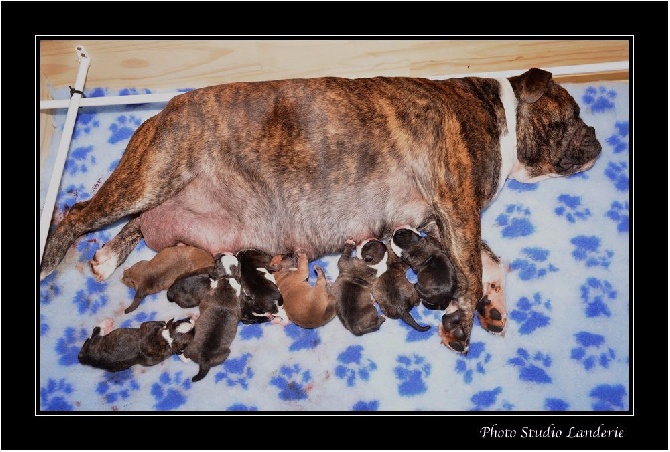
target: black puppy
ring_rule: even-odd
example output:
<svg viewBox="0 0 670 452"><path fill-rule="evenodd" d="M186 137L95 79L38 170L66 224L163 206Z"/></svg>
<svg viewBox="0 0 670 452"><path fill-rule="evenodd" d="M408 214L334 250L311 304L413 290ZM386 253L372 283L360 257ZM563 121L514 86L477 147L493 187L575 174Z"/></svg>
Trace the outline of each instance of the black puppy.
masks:
<svg viewBox="0 0 670 452"><path fill-rule="evenodd" d="M216 255L214 270L210 276L210 280L205 282L195 290L203 297L199 301L199 316L195 323L195 334L193 339L184 350L184 357L192 360L199 364L199 371L192 379L193 383L205 378L211 368L221 364L225 361L231 352L230 346L236 336L238 325L241 319L241 286L238 280L240 276L240 266L235 256L229 253Z"/></svg>
<svg viewBox="0 0 670 452"><path fill-rule="evenodd" d="M439 242L429 235L423 236L417 231L406 227L395 229L391 241L392 250L399 258L410 266L417 276L415 288L426 308L436 310L445 310L452 300L456 289L456 271L446 252L442 249Z"/></svg>
<svg viewBox="0 0 670 452"><path fill-rule="evenodd" d="M406 276L407 271L410 267L407 263L403 262L391 249L391 241L389 240L387 244L387 268L374 282L372 288L372 294L373 298L379 305L384 315L390 318L402 320L417 331L424 332L431 328L429 325L422 326L417 323L410 313L411 309L420 303L420 297L416 289L409 281Z"/></svg>
<svg viewBox="0 0 670 452"><path fill-rule="evenodd" d="M193 324L189 317L178 321L151 321L143 322L139 328L123 328L113 329L113 323L112 319L107 319L93 329L92 335L84 343L78 355L79 363L113 372L125 370L134 365L151 366L158 364L174 354L181 354L194 337Z"/></svg>
<svg viewBox="0 0 670 452"><path fill-rule="evenodd" d="M246 324L267 322L273 319L273 314L278 314L278 307L283 305L283 299L272 273L280 270L282 266L271 264L272 255L261 250L255 249L248 249L237 252L235 256L239 261L241 272L240 282L242 287L242 322Z"/></svg>
<svg viewBox="0 0 670 452"><path fill-rule="evenodd" d="M355 246L355 242L347 240L343 251L338 261L338 269L339 273L329 290L330 301L336 306L336 314L345 328L355 335L358 336L378 330L386 318L379 315L372 299L372 285L377 276L379 270L383 271L386 248L382 241L370 241L361 248L361 255L365 252L366 258L360 258L352 256L352 252Z"/></svg>

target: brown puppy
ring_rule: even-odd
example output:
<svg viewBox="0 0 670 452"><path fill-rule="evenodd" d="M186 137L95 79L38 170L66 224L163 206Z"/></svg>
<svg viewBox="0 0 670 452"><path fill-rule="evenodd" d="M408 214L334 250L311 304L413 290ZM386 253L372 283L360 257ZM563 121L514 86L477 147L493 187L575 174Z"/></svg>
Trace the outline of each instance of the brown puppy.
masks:
<svg viewBox="0 0 670 452"><path fill-rule="evenodd" d="M124 284L136 290L133 302L123 311L127 314L135 310L146 296L156 293L169 288L179 276L205 267L212 266L215 258L207 251L191 246L174 246L163 249L149 261L143 260L124 270L122 280Z"/></svg>
<svg viewBox="0 0 670 452"><path fill-rule="evenodd" d="M407 278L406 274L410 266L395 255L391 247L391 240L386 243L387 249L387 270L378 277L373 284L372 289L372 295L374 299L379 305L384 315L393 319L400 319L417 331L424 332L430 329L430 325L420 326L410 313L411 309L420 304L420 296L414 287Z"/></svg>
<svg viewBox="0 0 670 452"><path fill-rule="evenodd" d="M230 346L236 335L241 316L241 286L238 281L240 277L240 266L235 256L230 253L218 254L215 263L215 270L208 282L203 282L202 297L199 303L199 310L200 314L195 323L195 334L193 339L184 350L184 357L192 360L199 364L199 372L192 378L192 382L197 382L206 376L211 368L222 364L230 354Z"/></svg>
<svg viewBox="0 0 670 452"><path fill-rule="evenodd" d="M336 305L336 314L346 329L358 336L378 330L386 318L379 315L372 299L372 285L378 274L378 268L386 253L386 249L382 242L371 244L366 250L366 259L351 256L356 244L353 240L346 240L343 252L338 261L338 276L329 290L330 303Z"/></svg>
<svg viewBox="0 0 670 452"><path fill-rule="evenodd" d="M158 364L174 354L181 354L194 337L193 322L189 317L178 321L171 319L167 322L161 321L151 321L143 322L139 328L121 328L113 329L113 320L107 319L93 329L92 335L85 341L78 355L79 363L113 372L127 369L134 365L151 366Z"/></svg>
<svg viewBox="0 0 670 452"><path fill-rule="evenodd" d="M242 323L263 323L273 319L273 314L278 314L278 307L283 305L283 299L272 272L277 271L280 267L271 265L272 255L259 249L249 249L240 251L235 255L239 262L241 274L240 281L242 288Z"/></svg>
<svg viewBox="0 0 670 452"><path fill-rule="evenodd" d="M328 77L227 84L192 90L172 98L161 112L145 121L134 133L117 167L91 198L75 205L47 238L41 264L40 280L55 270L77 237L129 216L131 220L95 254L90 267L99 280L109 277L142 238L155 251L183 242L212 252L258 248L275 255L302 248L310 258L341 251L346 238L388 237L397 226L408 224L416 229L434 220L438 227L438 240L456 269L455 307L460 313L456 322L449 322L446 345L462 354L467 352L477 304L482 297L481 214L510 178L529 183L590 169L602 150L593 130L581 120L576 100L545 71L534 68L510 78L465 77L436 80L406 77L344 78Z"/></svg>
<svg viewBox="0 0 670 452"><path fill-rule="evenodd" d="M335 310L334 299L328 297L328 282L322 268L318 265L314 267L317 277L314 287L308 281L308 257L303 251L297 250L297 264L296 256L287 254L273 256L271 263L282 268L273 274L284 301L283 307L289 320L303 328L316 328L324 325L334 318L336 314Z"/></svg>

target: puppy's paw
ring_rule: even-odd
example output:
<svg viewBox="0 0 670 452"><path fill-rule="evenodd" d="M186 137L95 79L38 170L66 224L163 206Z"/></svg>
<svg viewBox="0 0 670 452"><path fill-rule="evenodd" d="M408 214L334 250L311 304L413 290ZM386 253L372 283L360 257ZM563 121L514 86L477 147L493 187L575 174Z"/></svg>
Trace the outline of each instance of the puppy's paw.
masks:
<svg viewBox="0 0 670 452"><path fill-rule="evenodd" d="M458 308L456 300L447 309L439 326L439 334L441 338L441 343L452 350L462 354L467 354L469 347L470 332L464 323L465 315L462 310Z"/></svg>
<svg viewBox="0 0 670 452"><path fill-rule="evenodd" d="M345 242L345 244L354 245L357 243L352 239L347 239Z"/></svg>
<svg viewBox="0 0 670 452"><path fill-rule="evenodd" d="M110 318L106 318L98 325L101 330L99 334L103 336L106 335L114 329L114 320Z"/></svg>
<svg viewBox="0 0 670 452"><path fill-rule="evenodd" d="M484 295L477 304L476 309L480 323L485 330L491 333L504 336L504 329L506 324L507 316L505 305L505 298L502 284L496 281L488 283Z"/></svg>

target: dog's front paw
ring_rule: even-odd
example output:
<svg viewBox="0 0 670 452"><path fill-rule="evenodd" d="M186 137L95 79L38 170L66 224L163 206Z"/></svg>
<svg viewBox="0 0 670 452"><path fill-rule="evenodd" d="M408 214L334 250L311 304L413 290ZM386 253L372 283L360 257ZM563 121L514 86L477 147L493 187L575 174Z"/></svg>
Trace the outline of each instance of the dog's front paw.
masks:
<svg viewBox="0 0 670 452"><path fill-rule="evenodd" d="M505 299L503 287L499 282L492 282L487 285L486 291L484 295L477 304L476 309L480 323L485 330L491 333L504 335L504 330L507 318L507 313L505 307Z"/></svg>
<svg viewBox="0 0 670 452"><path fill-rule="evenodd" d="M93 259L90 262L91 269L94 276L97 281L100 282L108 278L118 266L118 256L109 248L103 247L95 252Z"/></svg>
<svg viewBox="0 0 670 452"><path fill-rule="evenodd" d="M449 348L459 353L467 354L469 347L470 329L466 327L465 320L466 316L462 310L457 305L455 300L447 309L439 326L439 334L441 337L441 343L445 345Z"/></svg>

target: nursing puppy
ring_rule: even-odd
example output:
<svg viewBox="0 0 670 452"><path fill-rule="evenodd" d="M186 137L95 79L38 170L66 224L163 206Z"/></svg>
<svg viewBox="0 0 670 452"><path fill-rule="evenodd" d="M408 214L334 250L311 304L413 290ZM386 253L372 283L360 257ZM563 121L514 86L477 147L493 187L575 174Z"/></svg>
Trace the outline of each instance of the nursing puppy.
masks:
<svg viewBox="0 0 670 452"><path fill-rule="evenodd" d="M179 276L206 267L212 266L215 258L207 251L191 246L174 246L163 249L150 260L142 260L123 271L122 283L136 290L132 304L123 311L127 314L135 310L146 296L168 289Z"/></svg>
<svg viewBox="0 0 670 452"><path fill-rule="evenodd" d="M113 329L113 320L107 319L93 329L91 336L85 341L78 355L78 359L80 363L112 372L121 371L129 368L134 365L151 366L158 364L174 354L181 354L194 337L193 322L189 317L178 321L145 321L137 328L121 328Z"/></svg>
<svg viewBox="0 0 670 452"><path fill-rule="evenodd" d="M360 336L378 330L386 318L379 315L372 299L372 284L377 277L379 268L386 254L386 249L383 243L379 241L372 242L365 250L366 258L362 258L351 256L355 246L355 241L347 240L343 251L338 261L338 275L329 291L330 303L336 305L336 314L346 329L355 335Z"/></svg>
<svg viewBox="0 0 670 452"><path fill-rule="evenodd" d="M328 296L329 283L322 268L318 264L314 267L317 277L314 287L308 281L308 257L302 250L296 251L297 257L292 254L275 255L270 263L281 268L273 274L283 299L283 308L289 320L302 328L316 328L324 325L334 318L336 314L334 300Z"/></svg>
<svg viewBox="0 0 670 452"><path fill-rule="evenodd" d="M263 323L273 319L273 314L278 314L278 307L283 305L282 294L277 286L275 278L272 273L281 267L271 264L272 255L259 249L248 249L240 251L235 255L239 262L241 273L240 281L242 288L242 323Z"/></svg>
<svg viewBox="0 0 670 452"><path fill-rule="evenodd" d="M187 345L183 353L185 357L199 364L199 371L192 379L193 383L199 381L207 375L210 369L223 363L231 353L230 346L236 336L238 325L241 319L241 287L238 281L240 277L240 267L236 257L229 253L218 255L215 261L215 271L212 275L208 290L200 301L199 306L199 316L195 322L195 332L193 340Z"/></svg>
<svg viewBox="0 0 670 452"><path fill-rule="evenodd" d="M428 235L421 236L417 230L408 228L398 228L393 234L391 241L391 248L398 258L409 265L416 274L417 280L414 286L424 306L430 309L436 309L445 310L453 299L457 288L456 271L446 252L441 249L439 241Z"/></svg>
<svg viewBox="0 0 670 452"><path fill-rule="evenodd" d="M387 269L374 282L372 288L372 294L373 298L379 305L381 310L385 316L394 319L400 319L417 331L424 332L430 329L430 325L419 325L410 313L411 309L420 304L421 299L413 284L410 283L406 275L410 266L399 258L392 250L390 239L387 244Z"/></svg>
<svg viewBox="0 0 670 452"><path fill-rule="evenodd" d="M98 279L108 278L143 237L148 247L158 251L181 242L215 253L255 248L277 255L303 248L310 259L342 250L343 241L388 236L400 225L418 228L431 221L438 225L436 238L456 269L455 307L459 318L445 327L443 342L456 352L467 353L476 309L483 292L481 249L481 212L494 200L508 178L530 183L590 169L602 150L593 128L583 123L576 100L545 71L535 68L508 78L463 77L439 80L405 77L344 78L328 77L226 84L193 90L173 97L161 112L145 121L133 134L117 167L90 199L75 204L47 239L41 263L40 280L55 270L76 238L127 217L131 220L93 256L90 267ZM501 321L489 318L486 324L502 327Z"/></svg>

